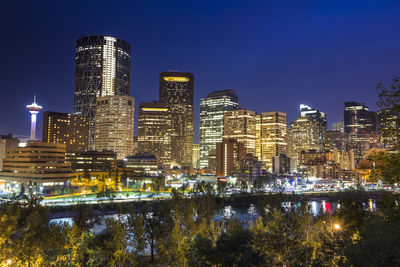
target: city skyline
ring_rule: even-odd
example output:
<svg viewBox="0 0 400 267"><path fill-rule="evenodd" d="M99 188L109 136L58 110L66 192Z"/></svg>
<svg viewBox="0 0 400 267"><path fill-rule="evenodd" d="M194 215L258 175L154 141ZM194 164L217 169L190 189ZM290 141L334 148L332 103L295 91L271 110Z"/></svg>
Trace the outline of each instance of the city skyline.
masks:
<svg viewBox="0 0 400 267"><path fill-rule="evenodd" d="M290 20L280 4L258 3L252 5L239 1L226 10L225 6L217 5L210 10L195 4L187 4L171 10L173 17L165 26L160 26L167 16L161 12L165 7L162 2L149 18L143 18L151 12L148 4L133 3L125 6L125 10L118 8L118 18L113 22L95 17L90 21L84 18L84 11L71 10L73 3L54 10L52 14L42 13L41 5L32 6L28 3L22 17L16 16L16 22L6 29L6 36L14 40L12 46L6 42L0 46L9 52L0 67L4 74L5 109L14 114L16 119L10 120L7 114L0 115L0 132L29 135L29 121L22 107L31 102L31 95L36 94L45 111L72 112L75 42L81 36L93 34L111 35L127 41L133 47L130 95L135 97L137 103L157 100L158 74L171 69L193 73L196 78L194 88L194 119L195 143L199 141L199 100L212 91L235 88L244 108L260 112L278 110L288 114L288 122L295 121L299 104L307 104L326 113L329 127L335 122L343 120L344 101L354 101L366 104L370 110L377 111L375 104L377 97L375 86L380 81L388 83L390 78L396 75L400 65L397 61L399 39L390 32L400 24L396 19L395 7L399 3L389 2L383 4L373 1L361 5L322 4L312 8L306 2L295 11L290 10ZM27 36L25 41L36 53L26 54L18 43L20 36ZM231 25L238 26L237 30L241 37L237 44L233 44ZM178 26L182 26L183 30L193 25L195 30L187 33L185 38L179 35ZM3 18L7 20L18 8L12 3L7 3L9 11ZM188 25L182 25L183 16L178 13L183 11L187 13ZM100 4L96 8L101 14L105 13L106 6ZM28 35L24 26L26 21L32 22ZM146 32L136 27L127 27L131 25L146 25ZM154 46L158 41L165 39L164 47ZM42 128L43 118L40 114L37 128ZM136 13L135 7L143 9L143 15ZM64 19L68 25L61 25L57 18ZM264 19L262 10L267 10L268 19ZM198 44L196 36L204 37ZM44 23L55 20L54 25ZM251 25L259 25L247 31ZM236 18L239 10L244 12ZM326 34L320 32L325 26ZM53 38L44 38L51 33ZM143 22L134 24L140 18ZM363 64L367 58L370 64ZM146 24L151 18L156 20ZM327 14L327 19L320 18ZM16 64L23 60L24 64ZM253 100L254 95L260 96ZM60 27L56 32L54 27Z"/></svg>

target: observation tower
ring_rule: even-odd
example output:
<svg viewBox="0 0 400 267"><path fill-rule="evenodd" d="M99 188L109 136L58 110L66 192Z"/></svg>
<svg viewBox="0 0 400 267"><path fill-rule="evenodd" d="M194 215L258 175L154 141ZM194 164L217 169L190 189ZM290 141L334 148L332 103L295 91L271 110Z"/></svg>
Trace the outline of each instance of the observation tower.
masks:
<svg viewBox="0 0 400 267"><path fill-rule="evenodd" d="M36 96L34 96L34 100L32 104L26 106L28 110L31 115L31 125L30 140L36 140L36 125L37 115L40 111L42 108L42 106L39 106L36 102Z"/></svg>

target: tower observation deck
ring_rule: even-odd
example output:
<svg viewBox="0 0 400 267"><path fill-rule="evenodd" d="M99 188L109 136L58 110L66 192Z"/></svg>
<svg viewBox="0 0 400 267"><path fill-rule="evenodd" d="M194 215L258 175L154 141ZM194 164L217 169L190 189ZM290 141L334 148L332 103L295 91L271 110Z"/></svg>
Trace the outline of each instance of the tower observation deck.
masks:
<svg viewBox="0 0 400 267"><path fill-rule="evenodd" d="M39 106L36 102L36 96L34 96L34 100L32 104L26 106L28 110L31 115L31 127L30 136L30 140L36 140L36 127L37 115L40 111L42 108L42 106Z"/></svg>

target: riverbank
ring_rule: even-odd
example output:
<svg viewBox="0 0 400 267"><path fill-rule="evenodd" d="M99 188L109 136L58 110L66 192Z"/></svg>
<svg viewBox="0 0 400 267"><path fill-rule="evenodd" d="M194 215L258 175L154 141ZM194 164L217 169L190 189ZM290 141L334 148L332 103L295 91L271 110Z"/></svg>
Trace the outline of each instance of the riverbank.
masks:
<svg viewBox="0 0 400 267"><path fill-rule="evenodd" d="M215 208L217 209L225 206L240 207L248 206L252 204L255 205L260 202L277 201L286 202L309 201L319 201L336 202L345 197L347 198L352 197L358 200L369 199L379 199L386 195L394 194L387 191L374 191L352 190L347 191L335 192L312 192L300 194L272 193L241 193L223 196L219 195L213 195L215 202ZM117 202L110 200L110 201L97 204L89 204L97 216L110 215L118 213L128 213L132 208L135 210L140 210L147 206L154 207L166 201L172 200L169 198L167 199L135 200L127 202ZM74 217L77 213L73 210L76 205L60 206L48 206L50 212L50 216L52 219L69 217ZM86 204L77 204L80 205L88 205Z"/></svg>

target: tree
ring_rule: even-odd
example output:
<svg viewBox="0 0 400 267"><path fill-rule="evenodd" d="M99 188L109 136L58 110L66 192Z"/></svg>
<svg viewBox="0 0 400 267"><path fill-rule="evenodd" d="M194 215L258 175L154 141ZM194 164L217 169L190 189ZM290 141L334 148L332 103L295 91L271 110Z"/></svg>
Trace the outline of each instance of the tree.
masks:
<svg viewBox="0 0 400 267"><path fill-rule="evenodd" d="M389 184L394 184L400 182L400 153L387 153L382 151L378 151L370 154L368 159L370 159L373 163L373 168L370 177L372 181L377 181L381 179L385 182Z"/></svg>
<svg viewBox="0 0 400 267"><path fill-rule="evenodd" d="M134 252L129 247L129 237L127 229L125 223L119 219L107 218L105 221L106 227L104 235L101 237L102 243L104 247L104 251L106 258L106 262L111 266L124 266L128 264L131 266L137 266L137 261Z"/></svg>
<svg viewBox="0 0 400 267"><path fill-rule="evenodd" d="M88 205L82 204L78 204L73 207L73 211L75 212L75 216L73 216L73 221L76 226L83 231L90 231L95 225L99 223L99 220L95 213L95 211Z"/></svg>
<svg viewBox="0 0 400 267"><path fill-rule="evenodd" d="M157 237L157 249L168 261L171 266L183 266L187 265L187 254L190 248L190 244L193 240L195 235L195 229L196 225L195 218L195 214L193 206L193 202L189 199L183 198L181 193L173 189L172 194L172 199L166 202L164 202L160 210L160 227L159 229L161 234Z"/></svg>
<svg viewBox="0 0 400 267"><path fill-rule="evenodd" d="M400 79L397 77L392 79L392 84L388 87L383 86L381 82L378 84L377 89L379 93L379 100L376 104L382 109L379 117L379 121L381 126L380 130L383 141L391 151L387 155L383 155L378 159L382 163L376 167L381 173L384 181L391 184L400 182L400 129Z"/></svg>
<svg viewBox="0 0 400 267"><path fill-rule="evenodd" d="M110 201L114 198L116 197L116 191L111 187L109 187L105 185L103 185L103 186L99 192L97 193L96 197L99 198L105 197L109 198Z"/></svg>
<svg viewBox="0 0 400 267"><path fill-rule="evenodd" d="M25 194L26 188L25 190L25 185L23 182L21 185L20 191L18 195L18 198L22 198Z"/></svg>
<svg viewBox="0 0 400 267"><path fill-rule="evenodd" d="M146 246L145 230L143 216L141 216L141 214L136 213L134 208L132 207L130 210L128 215L127 226L129 238L129 244L131 247L137 258L139 262L140 261L139 256L142 255Z"/></svg>
<svg viewBox="0 0 400 267"><path fill-rule="evenodd" d="M154 260L154 255L156 248L156 244L155 242L158 238L160 226L160 220L159 216L160 216L159 212L155 207L145 206L142 210L141 214L137 215L132 219L132 223L134 227L135 236L142 238L137 242L143 242L149 246L150 248L151 262L155 261Z"/></svg>
<svg viewBox="0 0 400 267"><path fill-rule="evenodd" d="M381 109L381 116L379 116L381 127L380 131L383 137L384 142L390 145L393 150L399 151L400 147L400 78L395 76L392 80L392 84L388 87L383 86L380 82L377 87L379 95L379 100L377 104Z"/></svg>
<svg viewBox="0 0 400 267"><path fill-rule="evenodd" d="M217 191L219 196L224 197L225 197L227 189L227 183L222 181L218 181L217 184Z"/></svg>
<svg viewBox="0 0 400 267"><path fill-rule="evenodd" d="M15 259L18 259L18 264L23 265L25 264L29 266L34 265L42 265L44 260L42 254L48 244L47 243L49 233L48 228L49 222L48 209L40 205L40 199L32 196L24 206L21 211L21 216L19 216L18 228L18 234L20 237L15 240L15 252L14 250Z"/></svg>
<svg viewBox="0 0 400 267"><path fill-rule="evenodd" d="M261 259L253 249L251 245L253 238L251 231L242 227L238 227L226 232L222 232L218 239L216 243L215 250L216 256L214 260L214 264L218 266L258 266L262 263Z"/></svg>
<svg viewBox="0 0 400 267"><path fill-rule="evenodd" d="M128 182L127 184L128 177L127 173L125 169L123 169L123 172L122 172L120 180L121 180L121 183L127 187L128 187Z"/></svg>
<svg viewBox="0 0 400 267"><path fill-rule="evenodd" d="M89 257L88 255L90 250L90 245L94 238L93 234L86 232L81 229L74 223L71 227L66 226L63 231L61 235L65 238L65 242L62 250L57 261L59 264L64 265L70 264L73 266L86 266L86 263Z"/></svg>
<svg viewBox="0 0 400 267"><path fill-rule="evenodd" d="M13 248L15 244L15 240L14 236L18 229L18 221L20 214L20 210L14 205L9 203L5 203L1 205L0 216L0 263L5 266L7 261L14 257L13 252Z"/></svg>

